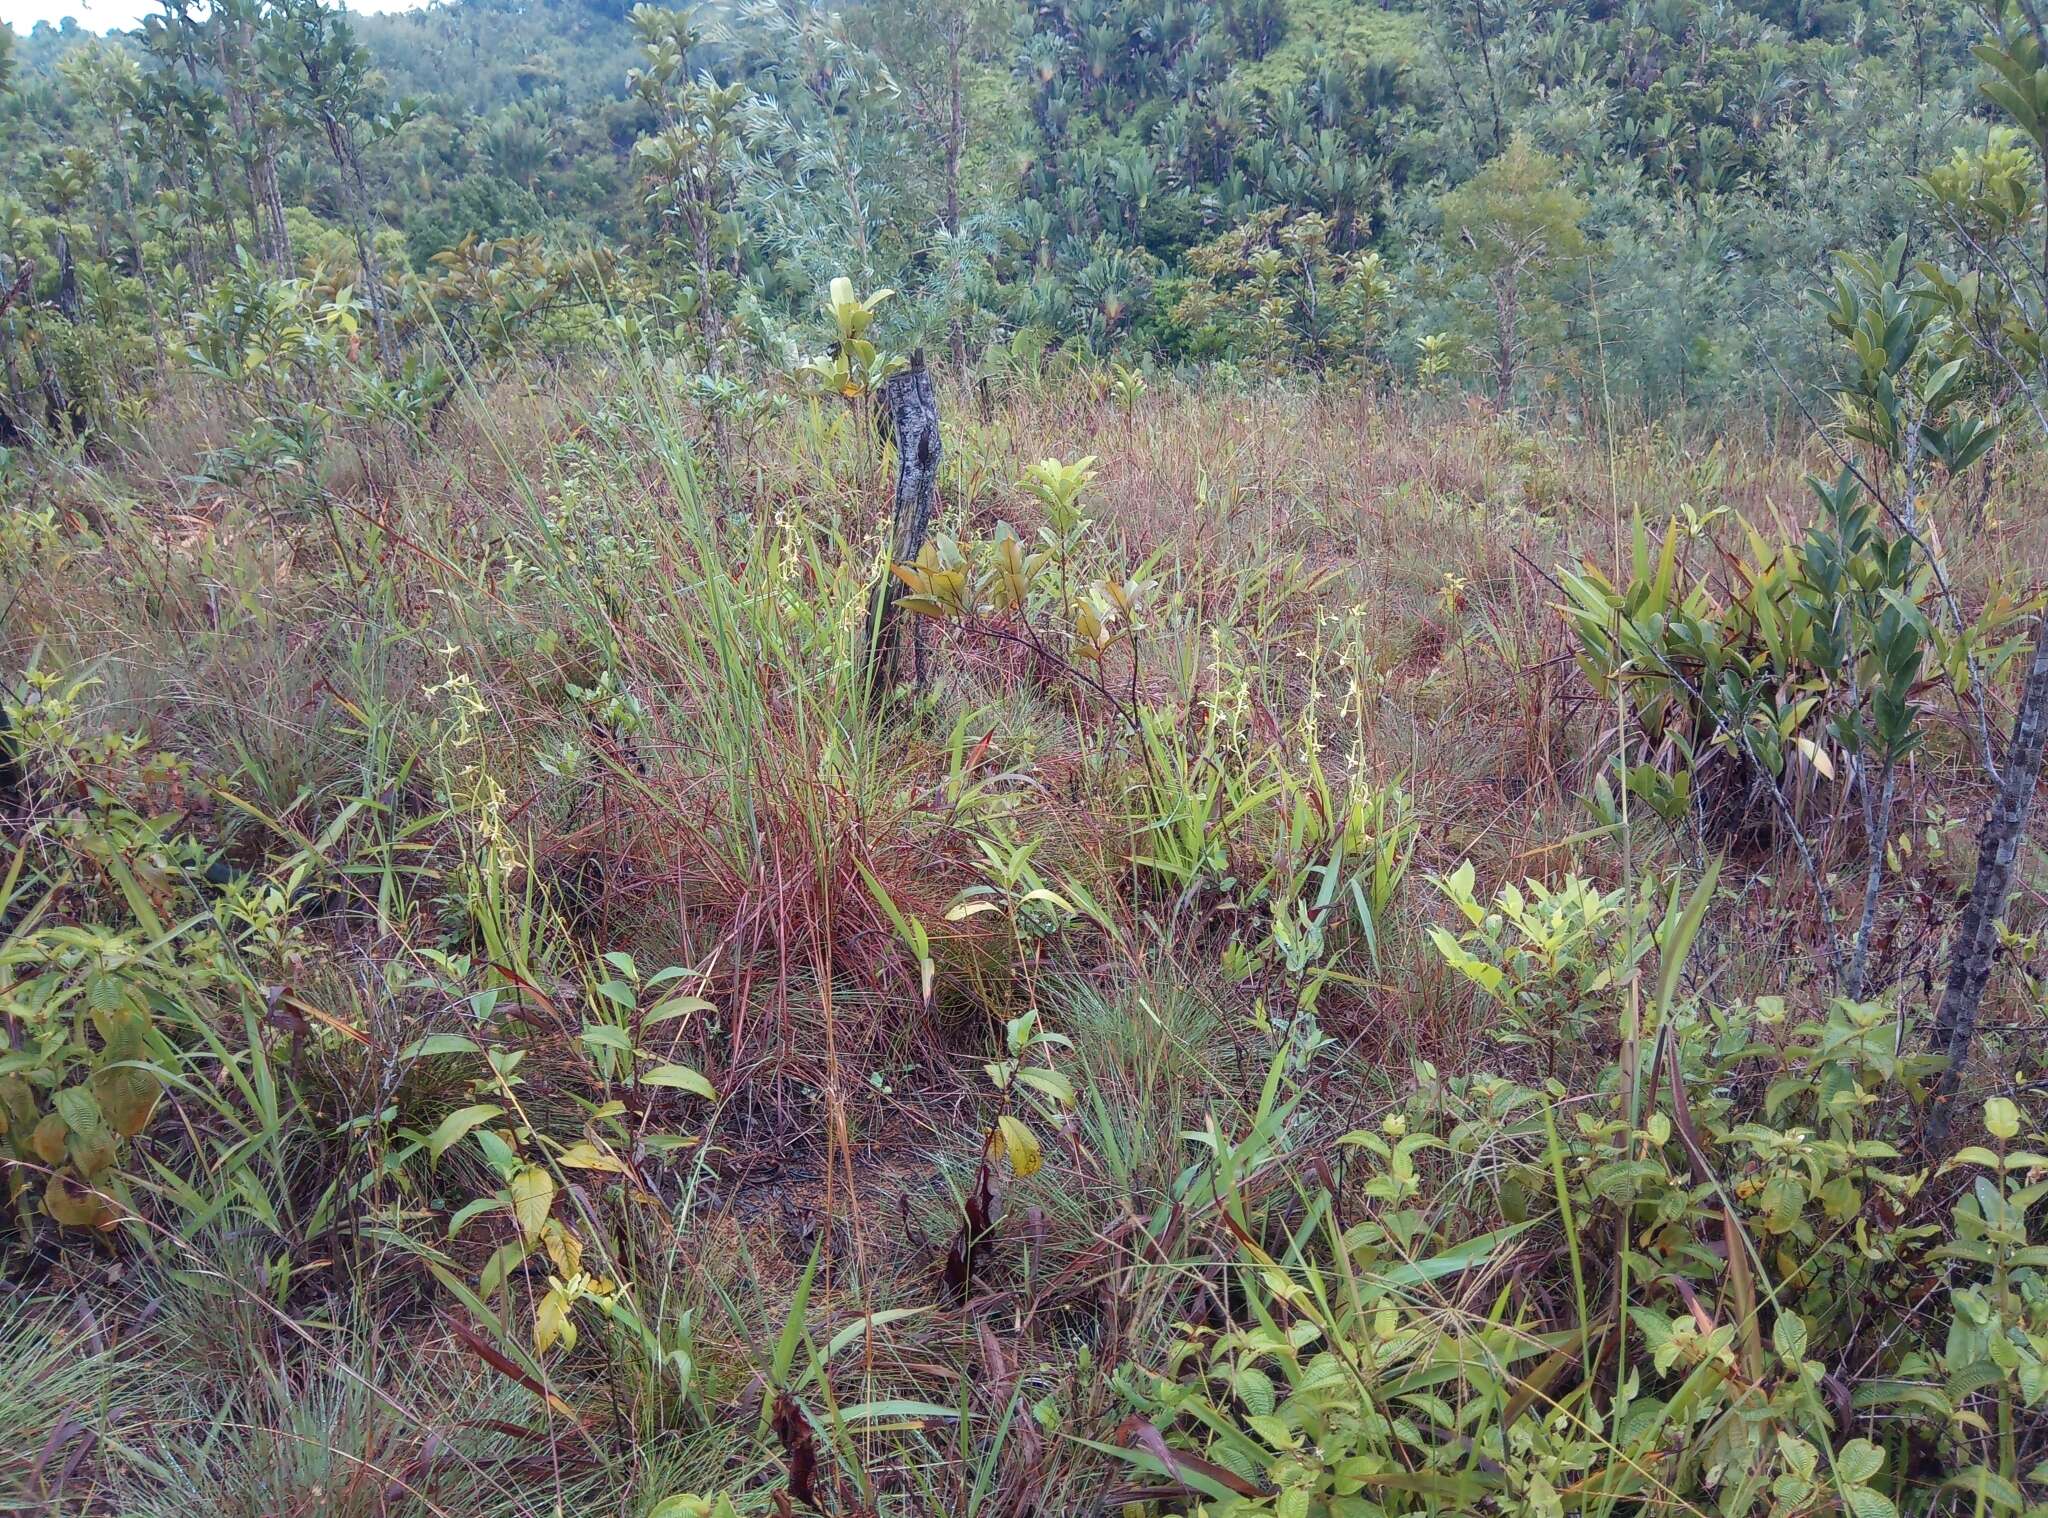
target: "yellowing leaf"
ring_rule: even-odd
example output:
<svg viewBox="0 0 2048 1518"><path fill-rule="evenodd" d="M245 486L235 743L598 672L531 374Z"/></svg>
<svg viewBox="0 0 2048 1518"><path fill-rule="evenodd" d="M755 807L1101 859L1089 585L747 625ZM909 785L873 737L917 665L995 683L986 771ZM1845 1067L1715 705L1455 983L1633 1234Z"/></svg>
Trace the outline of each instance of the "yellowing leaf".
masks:
<svg viewBox="0 0 2048 1518"><path fill-rule="evenodd" d="M108 1121L115 1131L125 1137L136 1137L147 1124L161 1094L161 1084L154 1074L131 1065L100 1069L91 1079L91 1087Z"/></svg>
<svg viewBox="0 0 2048 1518"><path fill-rule="evenodd" d="M549 1259L559 1274L566 1278L573 1276L580 1270L582 1248L579 1238L557 1219L550 1218L543 1229L542 1242Z"/></svg>
<svg viewBox="0 0 2048 1518"><path fill-rule="evenodd" d="M576 1342L577 1332L570 1314L568 1301L560 1291L551 1289L542 1299L536 1311L534 1326L534 1339L537 1352L545 1354L559 1339L565 1350L573 1349Z"/></svg>
<svg viewBox="0 0 2048 1518"><path fill-rule="evenodd" d="M1836 779L1836 771L1832 760L1825 749L1811 739L1802 736L1794 739L1795 745L1821 775L1830 780Z"/></svg>
<svg viewBox="0 0 2048 1518"><path fill-rule="evenodd" d="M523 1240L529 1245L537 1241L552 1205L556 1189L553 1178L546 1170L536 1166L529 1166L514 1177L510 1187L510 1197L514 1216Z"/></svg>
<svg viewBox="0 0 2048 1518"><path fill-rule="evenodd" d="M1018 1118L1006 1114L998 1118L996 1148L1006 1156L1013 1174L1021 1178L1034 1174L1042 1167L1043 1159L1039 1142L1029 1127Z"/></svg>
<svg viewBox="0 0 2048 1518"><path fill-rule="evenodd" d="M570 1146L559 1156L558 1163L564 1167L612 1173L624 1173L626 1166L614 1156L601 1149L593 1142L584 1140Z"/></svg>
<svg viewBox="0 0 2048 1518"><path fill-rule="evenodd" d="M80 1188L63 1171L52 1174L45 1188L43 1204L47 1214L63 1226L108 1229L114 1226L116 1219L105 1198L96 1192Z"/></svg>
<svg viewBox="0 0 2048 1518"><path fill-rule="evenodd" d="M70 1138L68 1150L72 1165L79 1175L89 1181L96 1179L111 1167L117 1152L117 1137L111 1128L103 1127L88 1133L74 1133Z"/></svg>
<svg viewBox="0 0 2048 1518"><path fill-rule="evenodd" d="M720 1493L715 1499L691 1494L665 1496L649 1514L647 1518L734 1518L735 1510L729 1496Z"/></svg>
<svg viewBox="0 0 2048 1518"><path fill-rule="evenodd" d="M65 1157L68 1130L62 1117L53 1112L43 1116L32 1132L29 1141L30 1148L45 1164L54 1165L62 1163Z"/></svg>

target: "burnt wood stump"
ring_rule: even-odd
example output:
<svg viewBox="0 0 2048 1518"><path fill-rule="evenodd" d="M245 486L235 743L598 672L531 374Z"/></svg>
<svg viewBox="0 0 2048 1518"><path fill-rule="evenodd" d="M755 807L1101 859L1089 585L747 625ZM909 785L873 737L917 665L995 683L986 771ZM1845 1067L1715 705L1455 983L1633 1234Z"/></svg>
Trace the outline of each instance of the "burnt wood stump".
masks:
<svg viewBox="0 0 2048 1518"><path fill-rule="evenodd" d="M885 381L881 397L897 456L890 536L890 565L913 563L925 543L936 508L936 488L942 453L939 412L932 377L921 349L912 354L908 368ZM908 643L910 677L921 686L926 676L921 619L903 617L897 604L905 589L900 580L886 567L870 598L868 678L870 693L878 698L902 680L905 661L903 644ZM912 623L906 639L904 621Z"/></svg>

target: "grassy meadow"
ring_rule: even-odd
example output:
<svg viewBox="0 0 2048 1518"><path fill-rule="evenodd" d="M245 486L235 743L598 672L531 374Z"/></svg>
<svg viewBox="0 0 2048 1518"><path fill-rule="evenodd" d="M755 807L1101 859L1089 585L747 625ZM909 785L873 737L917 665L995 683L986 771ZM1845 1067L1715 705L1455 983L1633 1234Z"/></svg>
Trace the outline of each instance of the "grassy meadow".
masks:
<svg viewBox="0 0 2048 1518"><path fill-rule="evenodd" d="M20 477L0 542L21 791L6 850L11 1243L0 1337L0 1502L8 1512L261 1515L834 1514L1985 1511L2036 1489L2041 1297L2023 1210L2039 1165L1975 1108L2028 1093L2041 1022L2038 884L2021 891L1967 1084L1963 1168L1914 1160L1941 939L1986 798L1964 706L1929 697L1924 739L1904 764L1862 996L1833 995L1826 939L1857 906L1866 853L1845 755L1821 730L1778 765L1788 820L1707 736L1680 766L1671 688L1597 663L1565 574L1694 586L1701 606L1753 607L1771 555L1816 527L1820 440L1534 422L1456 398L1137 381L1067 364L939 393L945 446L933 551L915 573L924 678L878 689L867 654L895 462L863 410L819 399L712 427L655 371L620 357L474 379L428 429L363 427L308 480L196 481L224 427L199 388L173 392L134 443ZM2048 544L2032 456L2000 453L1954 484L1941 527L1955 598L1973 620L2037 582ZM1824 669L1782 675L1829 700Z"/></svg>

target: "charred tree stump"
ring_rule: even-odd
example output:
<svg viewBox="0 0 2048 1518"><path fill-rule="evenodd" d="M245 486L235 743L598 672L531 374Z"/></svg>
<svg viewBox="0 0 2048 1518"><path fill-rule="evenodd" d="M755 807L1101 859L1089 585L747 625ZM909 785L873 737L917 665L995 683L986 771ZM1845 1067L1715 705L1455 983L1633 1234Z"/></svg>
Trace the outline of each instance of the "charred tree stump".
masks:
<svg viewBox="0 0 2048 1518"><path fill-rule="evenodd" d="M921 349L912 355L908 369L886 380L881 399L898 455L890 538L890 565L914 562L925 542L936 507L936 485L942 453L939 416L933 380ZM868 676L870 693L879 697L902 679L904 631L897 604L905 587L887 568L871 595ZM922 626L913 625L909 637L912 678L921 685L925 678Z"/></svg>
<svg viewBox="0 0 2048 1518"><path fill-rule="evenodd" d="M1928 1134L1928 1147L1937 1154L1945 1147L1963 1072L1976 1035L1978 1010L1998 951L1998 930L2012 886L2018 856L2027 834L2048 741L2048 616L2041 618L1993 807L1980 830L1978 863L1970 897L1954 928L1948 975L1933 1037L1934 1052L1946 1054L1948 1063L1938 1082Z"/></svg>
<svg viewBox="0 0 2048 1518"><path fill-rule="evenodd" d="M68 324L77 325L81 319L81 309L74 258L67 236L61 231L56 234L56 244L59 267L59 281L56 296L57 309Z"/></svg>
<svg viewBox="0 0 2048 1518"><path fill-rule="evenodd" d="M5 706L0 704L0 819L11 822L21 819L26 811L28 788L15 737L12 719Z"/></svg>
<svg viewBox="0 0 2048 1518"><path fill-rule="evenodd" d="M13 343L6 328L0 326L0 447L13 447L29 442L28 408L17 373ZM33 262L24 260L9 282L0 276L0 317L4 317L10 308L29 295L34 268Z"/></svg>
<svg viewBox="0 0 2048 1518"><path fill-rule="evenodd" d="M46 342L36 342L32 349L32 359L43 394L46 426L53 437L69 436L83 440L88 429L84 398L70 392ZM60 317L71 326L79 325L82 317L73 253L66 234L59 232L56 236L58 263L58 284L54 306Z"/></svg>

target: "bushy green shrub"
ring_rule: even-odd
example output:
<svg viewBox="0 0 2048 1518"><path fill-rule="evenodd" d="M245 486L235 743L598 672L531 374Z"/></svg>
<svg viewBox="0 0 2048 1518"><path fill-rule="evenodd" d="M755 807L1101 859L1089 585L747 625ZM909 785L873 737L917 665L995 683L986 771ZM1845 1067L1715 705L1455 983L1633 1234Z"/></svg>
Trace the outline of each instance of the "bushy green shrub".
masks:
<svg viewBox="0 0 2048 1518"><path fill-rule="evenodd" d="M1365 1515L1468 1512L1491 1503L1530 1513L1613 1512L1651 1502L1737 1514L1929 1512L1957 1501L1980 1513L2021 1513L2048 1382L2048 1242L2035 1242L2029 1211L2048 1190L2048 1159L2018 1105L1995 1097L1983 1109L1985 1139L1931 1169L1915 1138L1937 1060L1908 1052L1893 1008L1842 1001L1805 1018L1768 999L1742 1006L1673 1005L1631 1035L1586 1097L1485 1075L1442 1078L1429 1068L1377 1128L1347 1134L1344 1178L1288 1161L1286 1109L1234 1140L1212 1130L1212 1189L1225 1218L1232 1311L1227 1322L1190 1323L1161 1359L1126 1366L1120 1381L1136 1415L1118 1439L1155 1490L1218 1514ZM1576 995L1575 970L1523 956L1519 980ZM1553 905L1579 896L1532 889L1528 900ZM1477 957L1445 938L1453 962ZM1274 1192L1275 1166L1297 1177Z"/></svg>

